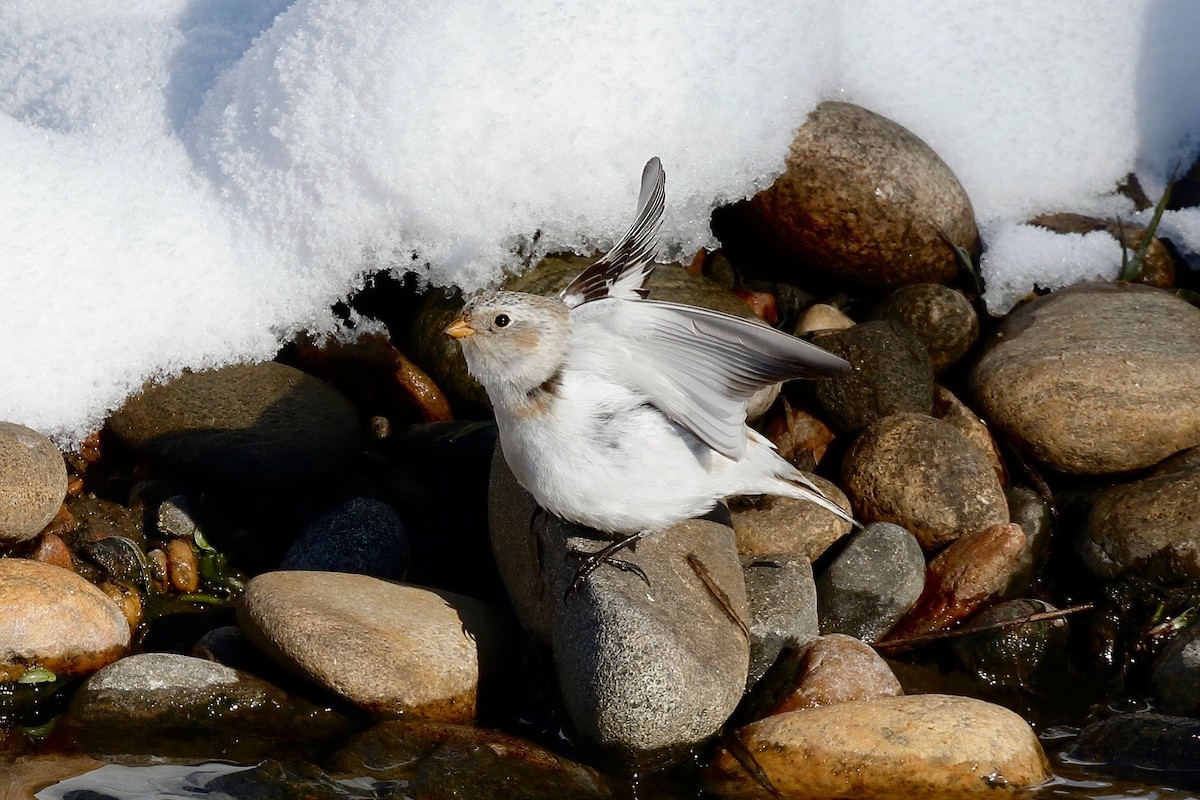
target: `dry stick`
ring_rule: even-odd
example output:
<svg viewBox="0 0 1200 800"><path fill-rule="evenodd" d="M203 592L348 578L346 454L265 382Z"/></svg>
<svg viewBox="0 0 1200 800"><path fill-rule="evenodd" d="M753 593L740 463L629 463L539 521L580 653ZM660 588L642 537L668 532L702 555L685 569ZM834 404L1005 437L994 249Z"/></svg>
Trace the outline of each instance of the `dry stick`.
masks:
<svg viewBox="0 0 1200 800"><path fill-rule="evenodd" d="M995 622L970 628L960 628L949 631L943 631L927 634L883 641L873 645L877 651L893 652L911 649L927 643L963 637L983 632L1059 618L1093 609L1093 603L1086 603L1058 610L1034 613L1020 618Z"/></svg>
<svg viewBox="0 0 1200 800"><path fill-rule="evenodd" d="M747 640L750 641L750 632L745 622L737 615L727 594L714 581L701 561L694 554L689 554L686 558L688 565L699 578L711 595L715 598L726 614L737 626Z"/></svg>
<svg viewBox="0 0 1200 800"><path fill-rule="evenodd" d="M721 738L721 744L748 774L763 788L771 795L778 797L781 793L770 780L764 769L740 738L736 731L726 731Z"/></svg>

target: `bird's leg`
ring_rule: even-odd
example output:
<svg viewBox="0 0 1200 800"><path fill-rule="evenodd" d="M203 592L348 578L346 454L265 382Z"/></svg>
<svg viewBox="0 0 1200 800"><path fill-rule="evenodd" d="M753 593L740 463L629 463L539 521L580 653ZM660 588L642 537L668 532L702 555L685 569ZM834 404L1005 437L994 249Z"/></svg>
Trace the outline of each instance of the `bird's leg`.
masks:
<svg viewBox="0 0 1200 800"><path fill-rule="evenodd" d="M638 566L630 562L614 558L615 554L621 550L632 546L640 539L648 535L651 531L641 531L622 538L583 558L581 564L566 591L564 597L576 592L589 575L593 572L602 564L607 564L625 572L632 572L649 586L649 581L644 571Z"/></svg>

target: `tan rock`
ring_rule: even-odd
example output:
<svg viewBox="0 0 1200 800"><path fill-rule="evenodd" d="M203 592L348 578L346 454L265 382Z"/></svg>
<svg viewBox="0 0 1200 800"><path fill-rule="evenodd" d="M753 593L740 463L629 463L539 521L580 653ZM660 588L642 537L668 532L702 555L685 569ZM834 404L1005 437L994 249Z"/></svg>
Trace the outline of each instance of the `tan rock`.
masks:
<svg viewBox="0 0 1200 800"><path fill-rule="evenodd" d="M62 504L67 492L67 471L61 452L46 436L22 425L0 421L0 547L18 543L34 537L54 519Z"/></svg>
<svg viewBox="0 0 1200 800"><path fill-rule="evenodd" d="M100 590L73 572L32 560L7 558L0 560L0 618L0 682L18 680L28 668L36 665L52 670L59 678L89 674L122 656L130 643L130 629L120 609Z"/></svg>
<svg viewBox="0 0 1200 800"><path fill-rule="evenodd" d="M742 728L736 734L778 792L791 800L832 800L836 798L870 798L874 800L937 800L1018 790L1047 779L1050 768L1036 736L1025 720L1007 709L970 698L939 695L917 695L850 702L775 715ZM722 797L772 797L727 750L720 749L707 772L707 788Z"/></svg>
<svg viewBox="0 0 1200 800"><path fill-rule="evenodd" d="M841 518L809 501L777 496L764 495L731 500L730 507L739 554L746 556L762 556L786 553L804 555L814 562L833 543L850 532L852 525ZM824 494L845 510L850 511L850 504L845 495L837 485L819 476L808 475Z"/></svg>
<svg viewBox="0 0 1200 800"><path fill-rule="evenodd" d="M945 387L935 384L932 416L954 426L981 451L991 464L1001 484L1005 484L1007 480L1007 470L1000 453L1000 450L986 423Z"/></svg>
<svg viewBox="0 0 1200 800"><path fill-rule="evenodd" d="M1073 474L1102 475L1146 468L1177 452L1200 443L1200 310L1166 291L1133 284L1087 283L1063 289L1019 307L1000 325L970 375L970 386L982 414L1000 432L1051 468Z"/></svg>
<svg viewBox="0 0 1200 800"><path fill-rule="evenodd" d="M1091 509L1080 549L1088 568L1097 575L1108 579L1124 573L1131 573L1170 583L1186 580L1200 580L1200 459L1179 457L1145 478L1113 487L1103 493ZM1200 454L1200 448L1183 455Z"/></svg>
<svg viewBox="0 0 1200 800"><path fill-rule="evenodd" d="M885 660L869 645L853 637L840 634L831 634L818 638L809 645L802 660L800 681L796 688L773 713L779 713L846 702L903 695L900 683Z"/></svg>
<svg viewBox="0 0 1200 800"><path fill-rule="evenodd" d="M943 237L968 250L975 249L978 236L971 203L951 170L923 141L898 124L856 105L828 101L818 106L799 129L789 151L785 171L771 187L754 198L750 206L795 257L807 265L875 289L921 282L945 283L954 278L960 268L956 253Z"/></svg>
<svg viewBox="0 0 1200 800"><path fill-rule="evenodd" d="M794 335L801 336L820 330L843 329L854 326L855 322L836 306L825 304L814 304L805 310L795 326Z"/></svg>
<svg viewBox="0 0 1200 800"><path fill-rule="evenodd" d="M962 535L1008 521L1007 502L992 464L980 449L951 424L917 413L898 413L884 418L865 429L844 457L841 480L861 522L887 521L898 524L912 532L927 552L933 552Z"/></svg>
<svg viewBox="0 0 1200 800"><path fill-rule="evenodd" d="M237 614L242 628L256 645L285 666L359 706L380 714L406 714L415 718L445 721L471 721L476 711L481 664L496 653L502 639L501 626L484 603L453 593L392 583L365 576L326 572L285 571L262 574L249 583Z"/></svg>

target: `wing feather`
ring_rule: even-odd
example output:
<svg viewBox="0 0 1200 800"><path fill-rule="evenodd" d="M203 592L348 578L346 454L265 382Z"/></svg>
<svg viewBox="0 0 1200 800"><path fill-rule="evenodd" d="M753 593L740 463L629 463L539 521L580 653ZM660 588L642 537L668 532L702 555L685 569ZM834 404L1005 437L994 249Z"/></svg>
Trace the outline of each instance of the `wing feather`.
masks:
<svg viewBox="0 0 1200 800"><path fill-rule="evenodd" d="M607 297L630 298L645 298L648 292L645 285L655 266L653 260L657 247L657 235L662 223L665 201L665 173L658 158L654 157L648 161L643 170L637 216L626 234L602 257L578 275L562 290L560 297L569 308Z"/></svg>
<svg viewBox="0 0 1200 800"><path fill-rule="evenodd" d="M572 312L579 358L589 366L645 394L653 405L714 449L731 458L740 458L745 453L746 439L744 429L747 400L762 387L784 380L832 375L850 370L848 362L807 342L751 320L701 308L651 300L624 301L614 299L581 307Z"/></svg>

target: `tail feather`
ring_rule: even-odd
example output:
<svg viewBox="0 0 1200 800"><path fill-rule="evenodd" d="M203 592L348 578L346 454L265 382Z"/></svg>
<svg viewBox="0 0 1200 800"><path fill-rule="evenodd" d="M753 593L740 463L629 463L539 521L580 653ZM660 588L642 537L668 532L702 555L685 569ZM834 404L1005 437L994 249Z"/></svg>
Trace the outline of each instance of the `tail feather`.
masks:
<svg viewBox="0 0 1200 800"><path fill-rule="evenodd" d="M856 530L864 527L854 519L852 515L828 497L812 482L800 472L793 470L791 475L780 476L781 483L791 491L780 491L779 494L809 501L834 514L851 525Z"/></svg>

